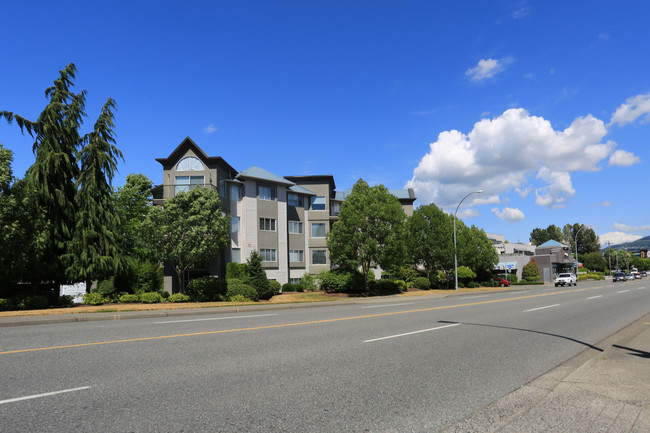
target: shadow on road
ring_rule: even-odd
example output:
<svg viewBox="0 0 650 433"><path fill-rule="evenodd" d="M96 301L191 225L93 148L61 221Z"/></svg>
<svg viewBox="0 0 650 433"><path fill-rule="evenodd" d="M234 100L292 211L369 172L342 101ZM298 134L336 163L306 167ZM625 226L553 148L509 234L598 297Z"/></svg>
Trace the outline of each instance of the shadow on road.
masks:
<svg viewBox="0 0 650 433"><path fill-rule="evenodd" d="M459 324L475 326L487 327L505 329L521 331L545 335L565 339L577 343L598 351L603 352L604 350L583 341L578 340L573 338L561 335L546 332L527 329L495 325L472 323L466 322L462 322L446 321L442 320L437 323L455 324ZM639 352L646 355L636 355L639 356L648 356L648 352L638 351L634 351ZM627 349L630 350L635 350L633 349Z"/></svg>

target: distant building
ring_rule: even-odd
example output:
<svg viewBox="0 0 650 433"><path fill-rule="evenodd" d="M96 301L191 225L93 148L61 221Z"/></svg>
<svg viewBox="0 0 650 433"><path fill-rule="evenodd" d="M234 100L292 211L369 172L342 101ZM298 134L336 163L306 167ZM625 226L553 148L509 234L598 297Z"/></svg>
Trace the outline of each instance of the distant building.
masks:
<svg viewBox="0 0 650 433"><path fill-rule="evenodd" d="M223 204L223 212L231 217L230 245L209 269L189 271L184 277L186 281L197 275L224 275L226 262L244 263L254 249L259 252L268 278L282 283L298 282L305 273L316 274L332 267L326 241L326 235L337 220L341 204L352 190L337 192L333 176L329 175L297 176L279 176L256 166L252 166L242 171L237 171L222 158L209 156L188 136L168 157L155 159L163 165L163 184L154 187L154 204L159 204L181 192L200 187L217 188ZM415 196L413 189L389 191L397 197L407 215L412 215ZM175 293L178 289L170 269L165 270L165 290Z"/></svg>
<svg viewBox="0 0 650 433"><path fill-rule="evenodd" d="M486 233L487 237L492 243L499 257L499 261L494 269L505 274L516 274L519 281L522 277L523 266L528 263L535 254L535 246L530 244L512 243L505 242L505 235Z"/></svg>

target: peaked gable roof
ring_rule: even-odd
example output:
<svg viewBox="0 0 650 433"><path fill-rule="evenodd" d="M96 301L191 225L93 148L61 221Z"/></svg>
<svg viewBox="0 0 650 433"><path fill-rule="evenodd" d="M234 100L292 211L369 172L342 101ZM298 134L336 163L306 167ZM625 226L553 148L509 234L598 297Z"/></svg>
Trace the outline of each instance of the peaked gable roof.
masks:
<svg viewBox="0 0 650 433"><path fill-rule="evenodd" d="M565 245L559 242L552 239L538 246L538 248L555 247L559 247L557 246L563 247L567 247L567 245Z"/></svg>
<svg viewBox="0 0 650 433"><path fill-rule="evenodd" d="M245 178L249 178L261 180L290 186L294 186L295 184L284 178L274 174L268 171L256 166L252 166L244 170L237 175L237 179Z"/></svg>
<svg viewBox="0 0 650 433"><path fill-rule="evenodd" d="M237 171L232 167L221 157L209 157L188 135L167 158L157 158L155 159L165 167L173 166L186 154L188 150L192 150L200 160L208 164L216 164L220 165L227 170L233 173L237 173Z"/></svg>

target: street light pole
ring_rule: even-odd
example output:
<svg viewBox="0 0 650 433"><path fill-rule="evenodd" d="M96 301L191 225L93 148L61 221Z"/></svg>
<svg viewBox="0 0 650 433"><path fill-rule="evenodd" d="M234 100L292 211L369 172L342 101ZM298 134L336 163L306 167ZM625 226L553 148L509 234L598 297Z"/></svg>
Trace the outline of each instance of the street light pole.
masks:
<svg viewBox="0 0 650 433"><path fill-rule="evenodd" d="M455 258L454 256L455 262L455 291L459 291L458 282L458 274L457 255L457 251L456 228L456 223L457 213L463 201L468 197L473 194L483 193L483 190L478 190L469 193L460 201L455 211L454 216L454 246Z"/></svg>

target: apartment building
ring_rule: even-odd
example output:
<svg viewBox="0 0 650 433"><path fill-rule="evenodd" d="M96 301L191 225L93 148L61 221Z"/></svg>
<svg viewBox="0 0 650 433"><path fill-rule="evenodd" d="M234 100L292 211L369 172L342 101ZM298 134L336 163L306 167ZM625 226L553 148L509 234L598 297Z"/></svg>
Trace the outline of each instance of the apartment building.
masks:
<svg viewBox="0 0 650 433"><path fill-rule="evenodd" d="M168 157L155 159L163 166L163 183L154 188L154 204L160 204L180 192L199 187L216 188L222 200L224 213L231 217L230 245L210 269L188 271L187 279L197 275L223 275L228 262L244 263L254 249L259 252L268 278L283 283L298 282L305 273L316 274L332 267L325 237L337 219L341 204L352 190L337 192L333 175L293 176L279 176L255 165L238 172L222 158L209 156L188 136ZM413 202L416 198L412 189L390 191L401 203L407 216L413 214ZM166 269L165 276L165 290L172 292L177 291L172 273Z"/></svg>

